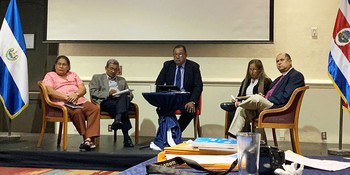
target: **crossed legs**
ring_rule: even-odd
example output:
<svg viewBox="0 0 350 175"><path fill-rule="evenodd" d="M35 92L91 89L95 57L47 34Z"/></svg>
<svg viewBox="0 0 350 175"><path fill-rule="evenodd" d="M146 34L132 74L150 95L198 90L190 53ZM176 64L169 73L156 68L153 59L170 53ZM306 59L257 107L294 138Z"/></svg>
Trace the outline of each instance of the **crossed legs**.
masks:
<svg viewBox="0 0 350 175"><path fill-rule="evenodd" d="M237 133L242 131L245 126L258 116L259 113L265 109L270 109L273 105L273 103L272 103L260 95L253 95L244 101L238 106L236 110L235 115L229 129L229 133L233 135L237 135Z"/></svg>

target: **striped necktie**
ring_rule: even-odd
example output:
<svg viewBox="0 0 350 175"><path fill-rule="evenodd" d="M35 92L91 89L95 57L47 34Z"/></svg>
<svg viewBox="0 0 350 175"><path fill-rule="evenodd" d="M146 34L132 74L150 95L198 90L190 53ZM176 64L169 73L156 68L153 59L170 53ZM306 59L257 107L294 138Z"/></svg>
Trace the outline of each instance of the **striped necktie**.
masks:
<svg viewBox="0 0 350 175"><path fill-rule="evenodd" d="M281 77L276 83L267 93L265 97L267 99L270 97L276 88L277 86L281 81L284 77L285 76L281 76Z"/></svg>

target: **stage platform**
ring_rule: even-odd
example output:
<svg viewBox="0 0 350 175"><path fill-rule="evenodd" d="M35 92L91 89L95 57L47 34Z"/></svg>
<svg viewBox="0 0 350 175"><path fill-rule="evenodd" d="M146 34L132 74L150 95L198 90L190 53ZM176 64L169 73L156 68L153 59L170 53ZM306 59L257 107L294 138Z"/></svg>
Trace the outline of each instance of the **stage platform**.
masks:
<svg viewBox="0 0 350 175"><path fill-rule="evenodd" d="M140 143L132 148L123 148L123 136L118 136L117 143L113 143L113 135L102 135L100 139L100 144L95 150L88 152L81 152L78 148L83 139L78 135L68 135L68 147L67 151L63 151L62 147L56 147L57 135L53 134L45 134L41 148L36 147L39 137L39 133L13 133L21 136L19 140L10 140L2 139L0 142L0 166L23 167L59 168L66 169L81 169L104 170L122 171L140 163L155 157L159 153L148 148L149 143L153 140L153 137L140 137ZM317 143L300 143L303 156L328 156L327 149L337 147L337 144ZM291 144L287 141L285 142L279 142L279 148L283 150L291 149ZM343 149L349 149L350 145L343 145ZM270 141L268 145L273 145Z"/></svg>
<svg viewBox="0 0 350 175"><path fill-rule="evenodd" d="M45 134L41 148L36 148L39 137L39 134L25 133L12 133L20 136L20 140L15 140L11 139L7 140L2 138L0 142L0 166L23 167L61 168L74 169L110 170L121 171L151 158L155 157L159 152L151 150L147 147L154 137L140 137L140 144L136 145L132 148L123 148L123 136L118 136L116 144L113 141L113 135L103 135L100 139L100 145L95 150L87 152L85 151L80 151L78 147L82 141L82 137L78 135L68 135L68 147L66 152L61 147L57 147L57 135L53 134ZM132 139L134 141L133 136Z"/></svg>

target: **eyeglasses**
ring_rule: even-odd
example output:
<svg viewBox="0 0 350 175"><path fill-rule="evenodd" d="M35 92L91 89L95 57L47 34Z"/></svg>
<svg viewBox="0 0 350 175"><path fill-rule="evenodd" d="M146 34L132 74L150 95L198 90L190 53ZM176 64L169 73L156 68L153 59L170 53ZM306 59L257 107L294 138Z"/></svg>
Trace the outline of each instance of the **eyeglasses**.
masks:
<svg viewBox="0 0 350 175"><path fill-rule="evenodd" d="M174 53L173 56L180 57L186 56L185 55L185 53Z"/></svg>
<svg viewBox="0 0 350 175"><path fill-rule="evenodd" d="M65 63L64 63L56 63L57 66L60 66L65 67L69 65Z"/></svg>

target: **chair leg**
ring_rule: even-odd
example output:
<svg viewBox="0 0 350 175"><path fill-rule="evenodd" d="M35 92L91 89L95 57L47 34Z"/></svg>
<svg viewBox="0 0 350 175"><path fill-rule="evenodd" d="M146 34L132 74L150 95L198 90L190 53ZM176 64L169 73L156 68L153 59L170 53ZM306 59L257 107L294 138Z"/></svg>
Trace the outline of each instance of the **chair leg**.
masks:
<svg viewBox="0 0 350 175"><path fill-rule="evenodd" d="M62 134L62 122L59 123L58 137L57 142L57 146L60 146Z"/></svg>
<svg viewBox="0 0 350 175"><path fill-rule="evenodd" d="M265 142L266 145L267 143L267 139L266 134L264 128L255 128L255 132L254 130L255 133L260 133L261 135L261 140Z"/></svg>
<svg viewBox="0 0 350 175"><path fill-rule="evenodd" d="M117 130L114 130L114 143L116 143L117 139Z"/></svg>
<svg viewBox="0 0 350 175"><path fill-rule="evenodd" d="M275 128L272 128L272 131L274 143L275 146L278 147L278 144L276 134Z"/></svg>
<svg viewBox="0 0 350 175"><path fill-rule="evenodd" d="M137 117L135 117L135 144L138 144L139 142L139 118Z"/></svg>
<svg viewBox="0 0 350 175"><path fill-rule="evenodd" d="M294 152L298 154L301 154L301 151L299 143L298 130L297 128L293 128L295 129L290 129L290 133L292 146Z"/></svg>
<svg viewBox="0 0 350 175"><path fill-rule="evenodd" d="M229 114L226 110L225 115L225 121L224 130L224 134L225 138L228 138L228 134L227 133L229 125L228 127L228 120Z"/></svg>
<svg viewBox="0 0 350 175"><path fill-rule="evenodd" d="M199 116L197 116L197 127L198 137L201 137L202 133L201 127L200 123Z"/></svg>
<svg viewBox="0 0 350 175"><path fill-rule="evenodd" d="M193 120L194 128L194 138L197 138L197 132L198 130L197 125L198 127L197 120L197 116L195 116Z"/></svg>
<svg viewBox="0 0 350 175"><path fill-rule="evenodd" d="M194 119L194 137L197 138L197 134L198 132L198 136L201 137L201 131L199 119L199 116L195 116Z"/></svg>
<svg viewBox="0 0 350 175"><path fill-rule="evenodd" d="M67 134L68 128L68 124L69 123L65 122L63 124L63 150L66 151L67 149L68 143L67 145L68 141L68 134L67 136L68 132Z"/></svg>
<svg viewBox="0 0 350 175"><path fill-rule="evenodd" d="M94 140L95 145L98 146L99 146L100 142L100 137L95 137Z"/></svg>
<svg viewBox="0 0 350 175"><path fill-rule="evenodd" d="M40 137L38 142L37 147L40 147L42 143L45 131L46 127L46 121L43 121L41 130Z"/></svg>

